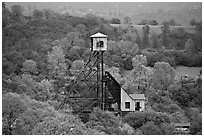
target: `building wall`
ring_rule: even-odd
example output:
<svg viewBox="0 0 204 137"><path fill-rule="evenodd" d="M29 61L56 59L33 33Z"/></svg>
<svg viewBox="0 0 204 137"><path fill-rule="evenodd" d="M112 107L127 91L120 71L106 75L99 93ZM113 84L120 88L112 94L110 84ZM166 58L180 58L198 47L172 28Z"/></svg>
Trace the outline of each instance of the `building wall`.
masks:
<svg viewBox="0 0 204 137"><path fill-rule="evenodd" d="M140 111L144 111L145 109L145 100L141 99L142 100L134 100L135 104L137 103L135 102L140 102L140 108L141 106Z"/></svg>
<svg viewBox="0 0 204 137"><path fill-rule="evenodd" d="M107 50L107 38L93 38L93 50L96 51L102 51L100 50L104 51ZM103 41L104 42L104 46L101 48L97 48L96 45L96 43L99 41Z"/></svg>
<svg viewBox="0 0 204 137"><path fill-rule="evenodd" d="M121 111L135 111L135 101L133 101L131 97L124 91L125 90L121 88ZM130 102L130 109L126 109L125 106L125 102Z"/></svg>

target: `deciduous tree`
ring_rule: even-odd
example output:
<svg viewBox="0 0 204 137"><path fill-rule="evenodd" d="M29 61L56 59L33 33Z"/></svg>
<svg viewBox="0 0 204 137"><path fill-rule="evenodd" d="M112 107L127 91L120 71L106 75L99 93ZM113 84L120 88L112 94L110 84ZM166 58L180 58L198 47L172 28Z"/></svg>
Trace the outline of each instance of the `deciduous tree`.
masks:
<svg viewBox="0 0 204 137"><path fill-rule="evenodd" d="M24 60L22 71L26 73L33 74L37 72L37 66L35 61L31 60L26 60L25 62Z"/></svg>
<svg viewBox="0 0 204 137"><path fill-rule="evenodd" d="M187 53L191 54L195 54L196 51L194 41L192 39L188 39L185 44L185 49L187 52Z"/></svg>
<svg viewBox="0 0 204 137"><path fill-rule="evenodd" d="M167 47L168 43L168 38L169 28L169 24L166 20L163 24L162 29L162 46Z"/></svg>
<svg viewBox="0 0 204 137"><path fill-rule="evenodd" d="M47 57L48 64L48 68L50 71L50 75L54 77L55 78L61 78L65 76L67 70L67 66L65 62L65 59L64 54L62 48L58 46L54 46L52 49L52 52L48 52L48 59Z"/></svg>
<svg viewBox="0 0 204 137"><path fill-rule="evenodd" d="M132 23L130 17L126 17L122 20L124 20L124 24L131 25Z"/></svg>
<svg viewBox="0 0 204 137"><path fill-rule="evenodd" d="M43 17L43 12L37 9L36 8L33 12L33 17L36 19L42 19Z"/></svg>
<svg viewBox="0 0 204 137"><path fill-rule="evenodd" d="M142 45L142 49L144 49L148 47L149 47L149 33L150 29L149 25L145 25L143 28L143 32Z"/></svg>
<svg viewBox="0 0 204 137"><path fill-rule="evenodd" d="M19 5L15 5L11 6L11 8L12 19L14 22L18 22L21 21L21 20L23 16L23 8Z"/></svg>
<svg viewBox="0 0 204 137"><path fill-rule="evenodd" d="M81 73L84 68L85 63L84 62L83 60L76 60L72 63L72 67L71 65L70 71L72 75L77 76Z"/></svg>
<svg viewBox="0 0 204 137"><path fill-rule="evenodd" d="M174 68L169 65L168 63L164 62L157 62L157 64L156 62L154 66L154 70L153 72L151 86L155 89L167 89L170 84L174 81L175 76L175 72Z"/></svg>
<svg viewBox="0 0 204 137"><path fill-rule="evenodd" d="M2 132L4 135L8 135L17 134L15 133L19 131L16 131L16 124L19 116L25 111L26 107L24 103L21 99L20 95L19 95L15 93L7 93L2 99L2 119L3 117L2 126Z"/></svg>

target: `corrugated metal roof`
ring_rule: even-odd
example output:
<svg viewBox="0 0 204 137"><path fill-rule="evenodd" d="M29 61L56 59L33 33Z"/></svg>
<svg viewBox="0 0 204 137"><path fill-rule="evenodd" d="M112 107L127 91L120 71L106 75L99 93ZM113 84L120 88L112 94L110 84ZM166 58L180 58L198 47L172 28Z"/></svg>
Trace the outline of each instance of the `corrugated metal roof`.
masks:
<svg viewBox="0 0 204 137"><path fill-rule="evenodd" d="M106 37L108 36L103 34L99 32L95 34L89 37Z"/></svg>
<svg viewBox="0 0 204 137"><path fill-rule="evenodd" d="M145 99L145 95L143 94L128 94L134 99Z"/></svg>

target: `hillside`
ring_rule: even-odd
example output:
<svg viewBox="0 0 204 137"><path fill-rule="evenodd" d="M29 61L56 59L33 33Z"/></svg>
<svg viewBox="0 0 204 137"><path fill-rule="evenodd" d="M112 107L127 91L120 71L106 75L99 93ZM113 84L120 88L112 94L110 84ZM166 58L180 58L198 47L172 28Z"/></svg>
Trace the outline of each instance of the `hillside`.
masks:
<svg viewBox="0 0 204 137"><path fill-rule="evenodd" d="M191 19L193 18L198 21L202 20L202 7L201 3L192 3L181 2L179 3L172 3L162 2L164 3L158 2L144 2L146 3L138 2L118 2L120 3L114 2L75 2L77 3L71 2L66 2L68 3L61 2L57 3L51 2L48 3L44 2L32 2L26 3L21 2L17 3L17 2L12 3L10 2L6 4L9 8L13 5L18 4L16 5L21 5L24 7L25 11L24 10L25 15L32 15L32 11L35 9L50 9L60 13L69 13L70 15L79 16L83 16L87 14L94 14L108 19L113 18L118 18L122 20L123 20L123 18L127 16L131 17L132 22L136 24L137 24L143 19L153 19L160 23L161 23L165 20L168 20L173 19L178 23L184 25L188 25Z"/></svg>
<svg viewBox="0 0 204 137"><path fill-rule="evenodd" d="M110 25L110 20L94 15L81 16L80 12L88 13L82 7L81 3L74 4L67 8L67 3L37 3L37 5L28 3L2 3L2 134L7 135L97 135L105 134L110 135L165 135L178 134L173 131L178 130L174 123L184 124L188 124L188 134L202 134L202 73L200 69L202 66L202 22L195 22L195 27L188 27L188 25L176 26L169 28L175 30L169 32L168 23L164 23L161 34L161 26L147 26L135 25L132 27L121 24L121 27ZM90 13L95 11L91 6L101 10L100 13L104 15L110 11L105 8L103 10L94 3L84 3L84 7L89 8ZM124 3L123 13L127 13L131 14L135 11L134 4L130 6L128 12L124 10L128 3ZM176 79L177 75L187 75L197 76L192 78ZM152 3L152 8L148 12L155 10L162 6ZM13 6L10 11L7 7L11 7L11 4L21 4L28 7L27 9L17 5ZM43 9L43 6L52 10L37 10L31 16L32 10L39 8ZM182 3L178 4L171 3L169 6L175 5L174 9L179 6L182 10ZM90 39L90 36L98 32L103 33L96 36L96 38ZM139 95L137 99L127 94L132 94ZM104 3L102 5L111 8L111 4ZM77 13L79 16L70 16L71 12L73 14ZM65 13L70 10L69 14L60 14L56 12ZM141 99L139 94L142 94L142 102L137 102ZM176 29L178 26L185 29ZM102 34L107 35L107 40ZM143 36L139 36L142 32ZM154 32L160 35L153 34Z"/></svg>
<svg viewBox="0 0 204 137"><path fill-rule="evenodd" d="M181 28L185 30L185 32L192 34L195 34L195 27L193 26L189 26L189 25L187 26L170 26L170 31L174 29L176 29ZM162 25L157 25L155 26L149 25L150 29L150 34L154 33L159 34L162 32L161 29ZM137 30L140 35L141 36L142 36L141 34L143 33L143 29L144 25L130 25L132 26ZM124 28L122 29L127 29L129 25L119 24L109 24L113 27L117 27L115 28L120 27Z"/></svg>

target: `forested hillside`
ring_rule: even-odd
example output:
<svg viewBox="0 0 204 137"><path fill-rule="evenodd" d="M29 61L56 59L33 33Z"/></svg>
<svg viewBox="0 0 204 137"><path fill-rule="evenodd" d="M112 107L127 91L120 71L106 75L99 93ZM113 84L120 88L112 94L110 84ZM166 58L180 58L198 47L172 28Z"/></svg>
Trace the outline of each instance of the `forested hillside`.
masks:
<svg viewBox="0 0 204 137"><path fill-rule="evenodd" d="M95 15L89 14L83 17L72 16L68 14L60 14L49 9L39 10L34 10L31 16L23 15L23 8L19 5L12 5L10 11L7 7L5 2L2 5L2 134L7 135L76 135L93 134L97 135L102 134L142 134L146 135L151 134L173 134L174 126L173 128L172 123L190 122L190 134L202 134L202 70L198 76L175 79L175 67L180 65L191 67L202 67L202 22L196 22L192 23L195 33L187 33L185 29L179 28L169 29L171 24L168 20L162 24L161 33L150 33L151 27L147 24L143 26L142 33L138 33L138 29L130 24L126 27L112 27L113 19L108 20ZM99 108L95 108L89 115L84 118L72 113L73 107L67 103L63 109L57 110L61 102L69 92L73 81L82 70L91 53L90 48L90 36L98 32L108 35L108 49L104 54L104 61L105 67L123 87L129 93L143 93L147 98L146 110L142 112L133 112L128 114L124 117L116 117L112 112L99 110ZM77 90L85 96L91 97L92 93L83 93L84 88L82 84ZM126 71L130 71L127 75L123 75ZM78 103L74 107L78 108Z"/></svg>

